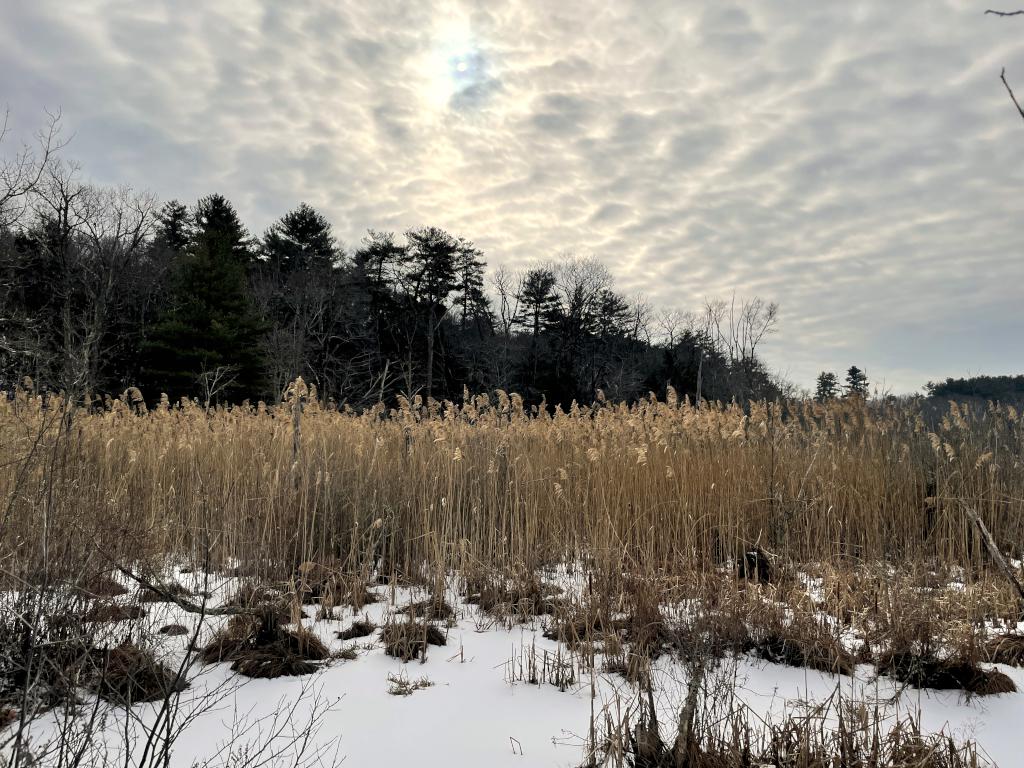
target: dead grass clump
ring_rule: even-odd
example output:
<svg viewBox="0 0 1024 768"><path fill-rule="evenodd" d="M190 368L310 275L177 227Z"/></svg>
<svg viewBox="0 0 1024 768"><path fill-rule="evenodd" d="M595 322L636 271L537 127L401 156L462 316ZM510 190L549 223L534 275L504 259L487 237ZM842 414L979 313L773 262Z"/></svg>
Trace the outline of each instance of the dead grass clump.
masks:
<svg viewBox="0 0 1024 768"><path fill-rule="evenodd" d="M128 589L122 584L114 579L108 573L99 573L93 575L75 587L75 594L86 599L117 597L128 593Z"/></svg>
<svg viewBox="0 0 1024 768"><path fill-rule="evenodd" d="M109 623L133 620L145 617L148 613L140 606L131 604L123 605L113 603L94 605L83 617L83 622Z"/></svg>
<svg viewBox="0 0 1024 768"><path fill-rule="evenodd" d="M595 613L589 614L585 609L553 620L543 632L543 637L562 643L571 648L577 647L582 643L596 639L605 631L605 623L599 614Z"/></svg>
<svg viewBox="0 0 1024 768"><path fill-rule="evenodd" d="M985 670L968 659L960 657L941 659L933 655L902 651L887 653L878 660L878 672L894 677L899 681L917 688L928 688L940 690L962 690L970 694L981 695L992 695L1017 692L1017 688L1008 676L997 670Z"/></svg>
<svg viewBox="0 0 1024 768"><path fill-rule="evenodd" d="M297 567L294 579L296 592L302 604L322 604L331 607L342 605L352 605L357 611L366 605L378 602L378 596L367 588L364 578L358 574L345 574L336 566L308 561Z"/></svg>
<svg viewBox="0 0 1024 768"><path fill-rule="evenodd" d="M509 684L526 683L539 686L545 684L549 684L564 692L577 682L576 658L573 654L563 655L560 649L554 652L544 649L538 650L535 644L521 646L518 652L514 651L505 668L505 679Z"/></svg>
<svg viewBox="0 0 1024 768"><path fill-rule="evenodd" d="M525 618L534 616L553 615L563 608L563 601L557 596L561 589L555 585L545 585L537 574L533 573L507 579L490 575L467 578L465 602L477 605L487 613L504 616Z"/></svg>
<svg viewBox="0 0 1024 768"><path fill-rule="evenodd" d="M780 766L808 768L978 768L989 764L979 757L976 745L971 741L960 743L944 730L934 734L922 733L919 722L910 717L893 720L875 707L852 703L828 707L837 724L824 717L788 716L777 722L754 717L741 708L732 708L718 716L710 717L706 707L691 720L687 739L677 734L670 744L662 738L657 719L642 699L637 720L611 725L598 753L630 768L761 768L765 766Z"/></svg>
<svg viewBox="0 0 1024 768"><path fill-rule="evenodd" d="M343 640L350 640L370 636L376 629L376 625L367 618L366 619L356 620L349 628L336 633L337 638Z"/></svg>
<svg viewBox="0 0 1024 768"><path fill-rule="evenodd" d="M250 582L245 582L238 587L234 593L225 603L225 607L248 611L253 610L258 610L265 620L273 624L284 625L292 623L295 619L303 616L301 610L295 615L295 607L287 595L268 587Z"/></svg>
<svg viewBox="0 0 1024 768"><path fill-rule="evenodd" d="M398 674L390 673L387 678L389 684L388 693L392 695L401 696L406 696L410 695L416 691L430 687L435 684L425 676L412 681L403 674Z"/></svg>
<svg viewBox="0 0 1024 768"><path fill-rule="evenodd" d="M251 650L233 661L230 669L247 677L259 679L272 679L289 676L299 676L316 672L317 666L302 656L291 652L282 645L272 645L260 650Z"/></svg>
<svg viewBox="0 0 1024 768"><path fill-rule="evenodd" d="M824 633L808 634L784 630L767 633L753 639L752 653L763 660L792 667L803 667L833 674L852 675L855 665L855 658L834 638Z"/></svg>
<svg viewBox="0 0 1024 768"><path fill-rule="evenodd" d="M628 617L614 621L613 626L622 631L624 641L629 644L632 651L653 660L669 651L682 651L684 642L681 633L672 629L656 604L638 603Z"/></svg>
<svg viewBox="0 0 1024 768"><path fill-rule="evenodd" d="M402 621L392 621L384 626L381 633L381 639L386 653L405 662L424 656L428 645L445 646L447 641L443 632L435 625L424 622L419 622L407 619Z"/></svg>
<svg viewBox="0 0 1024 768"><path fill-rule="evenodd" d="M128 706L134 703L158 700L185 689L189 684L165 665L155 659L151 652L131 644L124 644L115 648L96 651L96 667L89 687L101 698L112 703Z"/></svg>
<svg viewBox="0 0 1024 768"><path fill-rule="evenodd" d="M454 619L455 611L449 603L443 599L428 598L420 601L413 602L396 612L412 618L419 618L437 621L448 621Z"/></svg>
<svg viewBox="0 0 1024 768"><path fill-rule="evenodd" d="M639 654L624 648L615 654L605 655L602 670L608 674L618 674L634 685L643 685L649 679L651 660L648 656Z"/></svg>
<svg viewBox="0 0 1024 768"><path fill-rule="evenodd" d="M990 662L1019 667L1024 665L1024 635L1016 633L1005 633L990 638L985 645L986 658Z"/></svg>
<svg viewBox="0 0 1024 768"><path fill-rule="evenodd" d="M316 636L304 630L287 630L264 617L241 615L232 617L200 652L200 658L207 663L230 661L233 670L247 676L257 678L271 678L301 675L315 671L317 666L311 662L327 660L331 653Z"/></svg>
<svg viewBox="0 0 1024 768"><path fill-rule="evenodd" d="M225 601L224 606L233 608L246 609L258 606L280 602L287 599L280 591L252 581L244 581L238 585L229 598Z"/></svg>

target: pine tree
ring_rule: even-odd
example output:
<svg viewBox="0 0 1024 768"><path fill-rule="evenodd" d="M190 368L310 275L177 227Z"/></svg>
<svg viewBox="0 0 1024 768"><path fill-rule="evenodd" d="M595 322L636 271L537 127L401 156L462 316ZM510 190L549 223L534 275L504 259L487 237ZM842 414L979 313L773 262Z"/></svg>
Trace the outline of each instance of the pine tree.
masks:
<svg viewBox="0 0 1024 768"><path fill-rule="evenodd" d="M529 270L523 280L522 287L518 297L524 309L522 324L528 328L534 341L546 330L555 319L559 306L558 297L555 289L557 281L553 271L546 268L535 268Z"/></svg>
<svg viewBox="0 0 1024 768"><path fill-rule="evenodd" d="M226 198L218 194L213 194L199 200L193 212L195 231L191 245L194 250L204 249L216 259L232 259L243 265L249 264L254 258L251 240L234 207Z"/></svg>
<svg viewBox="0 0 1024 768"><path fill-rule="evenodd" d="M621 335L626 327L630 312L629 304L622 296L609 289L602 289L598 294L595 302L593 322L595 334L603 339Z"/></svg>
<svg viewBox="0 0 1024 768"><path fill-rule="evenodd" d="M823 371L818 376L816 382L816 391L815 398L820 402L826 402L835 399L839 392L839 384L837 375L833 372Z"/></svg>
<svg viewBox="0 0 1024 768"><path fill-rule="evenodd" d="M186 250L193 236L192 217L186 206L178 200L171 200L164 204L157 216L157 227L155 237L155 243L173 252L182 252Z"/></svg>
<svg viewBox="0 0 1024 768"><path fill-rule="evenodd" d="M483 253L470 242L460 238L455 260L455 277L454 290L457 295L455 302L460 308L459 323L463 331L471 321L490 325L490 306L484 290L484 278L486 263L483 259Z"/></svg>
<svg viewBox="0 0 1024 768"><path fill-rule="evenodd" d="M221 396L234 401L259 394L262 374L261 336L264 330L252 306L246 269L250 256L247 234L231 204L223 197L216 195L202 199L194 210L195 231L171 278L169 302L146 344L145 380L176 398L185 395L203 395L209 398L214 381Z"/></svg>
<svg viewBox="0 0 1024 768"><path fill-rule="evenodd" d="M559 307L559 301L556 291L557 279L552 269L542 268L533 268L526 273L518 298L524 309L521 323L530 331L530 384L535 387L537 383L540 352L540 341L542 333L550 329L556 320Z"/></svg>
<svg viewBox="0 0 1024 768"><path fill-rule="evenodd" d="M441 320L447 312L446 302L456 285L456 256L460 245L449 233L435 227L406 231L408 246L405 256L406 262L406 277L411 287L414 300L422 307L425 315L427 344L425 394L428 399L432 397L434 372L435 341Z"/></svg>
<svg viewBox="0 0 1024 768"><path fill-rule="evenodd" d="M328 219L303 202L299 207L283 216L268 229L263 238L262 253L273 268L285 273L306 270L331 269L339 259L336 244Z"/></svg>
<svg viewBox="0 0 1024 768"><path fill-rule="evenodd" d="M852 366L847 370L845 388L847 397L854 397L867 398L869 393L868 386L868 380L865 372L864 372L856 366Z"/></svg>

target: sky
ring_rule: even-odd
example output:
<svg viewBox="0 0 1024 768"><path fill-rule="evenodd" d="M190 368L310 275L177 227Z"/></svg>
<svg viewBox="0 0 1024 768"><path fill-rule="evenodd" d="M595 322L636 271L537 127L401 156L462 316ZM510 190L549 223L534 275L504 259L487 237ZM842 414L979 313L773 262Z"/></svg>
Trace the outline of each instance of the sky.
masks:
<svg viewBox="0 0 1024 768"><path fill-rule="evenodd" d="M1024 19L984 16L978 3L930 0L589 2L420 0L409 2L222 0L0 0L0 105L7 103L16 134L29 135L56 108L72 140L65 152L95 184L124 184L190 202L213 191L229 196L254 234L303 200L328 215L341 242L356 247L368 228L397 231L432 224L476 241L492 266L520 270L568 252L601 259L627 296L643 296L655 309L697 310L706 298L758 296L781 305L777 332L763 349L769 366L808 388L818 371L860 366L884 392L918 392L926 381L952 376L1024 372L1024 237L1020 206L1024 174L1024 127L999 79L1001 69L1024 95Z"/></svg>

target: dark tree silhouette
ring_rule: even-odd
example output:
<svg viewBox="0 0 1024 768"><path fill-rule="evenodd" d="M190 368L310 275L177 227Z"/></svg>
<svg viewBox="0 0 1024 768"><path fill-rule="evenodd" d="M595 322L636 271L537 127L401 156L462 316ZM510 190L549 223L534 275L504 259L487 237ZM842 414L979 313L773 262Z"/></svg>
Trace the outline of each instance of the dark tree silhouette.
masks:
<svg viewBox="0 0 1024 768"><path fill-rule="evenodd" d="M847 372L845 382L845 394L849 397L854 397L867 398L869 393L867 374L856 366L851 366Z"/></svg>
<svg viewBox="0 0 1024 768"><path fill-rule="evenodd" d="M835 399L839 393L839 383L837 375L833 372L823 371L817 376L816 383L815 399L821 402L825 402Z"/></svg>

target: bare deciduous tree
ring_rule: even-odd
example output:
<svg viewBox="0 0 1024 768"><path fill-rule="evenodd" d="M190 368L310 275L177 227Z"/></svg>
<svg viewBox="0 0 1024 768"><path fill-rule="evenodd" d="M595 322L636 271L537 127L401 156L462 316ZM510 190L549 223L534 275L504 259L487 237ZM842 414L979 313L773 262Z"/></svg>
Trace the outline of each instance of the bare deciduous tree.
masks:
<svg viewBox="0 0 1024 768"><path fill-rule="evenodd" d="M61 113L47 113L48 120L36 134L34 144L23 144L9 159L0 159L0 228L8 228L18 222L26 210L28 199L36 189L57 154L68 143L61 139ZM0 147L11 133L10 110L6 109L0 123Z"/></svg>

